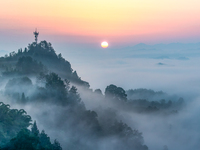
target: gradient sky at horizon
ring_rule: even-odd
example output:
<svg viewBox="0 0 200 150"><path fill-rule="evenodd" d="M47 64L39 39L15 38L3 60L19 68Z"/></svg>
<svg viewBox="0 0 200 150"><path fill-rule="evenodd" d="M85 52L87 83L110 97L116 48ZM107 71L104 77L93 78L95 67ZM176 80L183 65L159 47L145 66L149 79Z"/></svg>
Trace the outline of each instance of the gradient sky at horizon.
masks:
<svg viewBox="0 0 200 150"><path fill-rule="evenodd" d="M57 37L53 40L75 43L97 43L105 40L118 45L145 43L151 44L160 43L181 42L188 43L199 42L200 36L200 18L199 11L200 1L196 0L161 0L112 0L55 0L44 0L40 1L32 0L5 0L7 1L0 0L1 4L0 8L0 39L7 40L13 35L20 39L32 38L32 32L37 27L41 34L45 37Z"/></svg>
<svg viewBox="0 0 200 150"><path fill-rule="evenodd" d="M62 53L63 57L71 63L74 70L77 70L79 76L84 80L89 81L92 88L100 88L102 89L111 83L128 88L149 87L147 88L162 89L168 88L173 91L173 88L177 89L182 84L186 85L191 82L191 78L195 78L199 81L198 77L192 75L199 75L194 70L199 70L199 52L190 50L184 53L180 50L171 49L164 51L160 48L155 51L140 51L132 51L127 48L140 43L150 44L169 43L200 43L200 17L199 12L200 0L117 0L37 0L0 0L0 51L3 55L8 52L16 51L20 48L24 48L30 43L34 41L33 31L37 28L39 32L39 41L44 40L51 42L57 54ZM109 45L108 49L101 49L101 41L107 41ZM168 59L172 55L188 59L184 61L172 58ZM138 58L134 55L144 55L146 57ZM163 59L152 59L150 56L158 57ZM167 78L167 85L163 82L163 78ZM120 81L125 77L128 81ZM185 74L185 79L179 78ZM188 70L192 66L193 70ZM172 76L170 72L175 72ZM197 55L198 59L192 59L196 57ZM130 56L135 56L134 59ZM177 86L174 86L175 82Z"/></svg>

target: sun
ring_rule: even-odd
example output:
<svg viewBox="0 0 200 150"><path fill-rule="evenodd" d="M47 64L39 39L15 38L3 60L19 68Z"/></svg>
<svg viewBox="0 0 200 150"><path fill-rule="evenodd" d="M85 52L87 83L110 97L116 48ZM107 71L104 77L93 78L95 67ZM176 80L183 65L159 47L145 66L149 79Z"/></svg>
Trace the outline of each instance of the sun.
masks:
<svg viewBox="0 0 200 150"><path fill-rule="evenodd" d="M101 45L103 48L107 48L108 46L108 42L105 41L101 43Z"/></svg>

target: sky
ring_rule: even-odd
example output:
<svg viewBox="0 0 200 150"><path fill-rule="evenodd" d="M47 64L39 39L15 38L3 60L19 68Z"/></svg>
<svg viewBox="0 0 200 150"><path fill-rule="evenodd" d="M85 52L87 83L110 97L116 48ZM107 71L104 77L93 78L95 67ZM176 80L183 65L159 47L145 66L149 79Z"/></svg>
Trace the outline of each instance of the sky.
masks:
<svg viewBox="0 0 200 150"><path fill-rule="evenodd" d="M148 51L151 46L143 51L138 52L134 45L141 43L152 45L163 43L165 44L174 43L199 43L200 39L200 17L199 12L200 0L117 0L38 0L0 0L0 56L8 52L16 51L20 48L24 48L30 43L34 41L33 31L37 28L39 32L39 41L44 40L51 42L54 48L57 53L62 53L63 57L71 63L73 69L77 71L80 77L84 80L89 81L92 88L103 88L110 83L115 83L126 88L137 87L142 87L166 89L166 84L162 80L169 77L167 84L171 85L172 90L177 87L172 85L172 83L184 83L186 86L192 76L199 81L196 75L196 71L199 66L199 51L196 51L199 47L182 51L183 45L178 49L162 50L167 45L161 45L164 47L154 47L155 51ZM108 41L109 47L105 49L101 48L101 41ZM127 82L123 82L122 78L125 78ZM154 83L161 86L155 87ZM182 78L178 76L185 74ZM191 68L189 72L187 68ZM180 58L186 58L181 60Z"/></svg>
<svg viewBox="0 0 200 150"><path fill-rule="evenodd" d="M40 1L36 0L1 0L0 19L1 23L0 26L1 38L9 39L9 35L14 35L19 38L31 37L32 32L36 27L43 36L48 36L57 37L57 39L67 42L82 43L97 43L103 40L107 40L112 43L117 44L123 44L154 43L185 42L195 42L199 41L200 35L200 23L199 8L200 2L197 0L161 0L114 0L72 0L44 0ZM71 39L67 39L72 36L77 38Z"/></svg>

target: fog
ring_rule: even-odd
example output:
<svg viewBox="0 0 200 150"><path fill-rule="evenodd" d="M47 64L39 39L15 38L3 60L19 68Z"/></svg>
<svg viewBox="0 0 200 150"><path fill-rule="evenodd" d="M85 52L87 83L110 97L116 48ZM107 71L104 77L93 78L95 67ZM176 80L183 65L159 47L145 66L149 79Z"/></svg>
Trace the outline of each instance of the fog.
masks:
<svg viewBox="0 0 200 150"><path fill-rule="evenodd" d="M193 149L198 149L200 145L198 141L200 137L198 133L200 122L196 120L197 115L199 112L199 105L196 100L194 104L190 105L187 109L180 111L178 115L174 116L166 117L148 115L141 115L128 114L126 113L122 115L126 116L126 118L127 122L128 122L141 131L143 131L143 135L145 138L145 142L149 147L149 149L160 149L165 145L167 145L169 150L175 150L180 149L184 150ZM134 122L130 122L127 120L135 120ZM193 106L196 105L196 108Z"/></svg>
<svg viewBox="0 0 200 150"><path fill-rule="evenodd" d="M108 85L112 83L122 87L127 90L131 88L147 88L157 90L162 90L171 93L177 94L176 92L183 94L188 90L187 94L198 94L199 88L198 82L200 81L198 74L200 66L199 59L200 55L199 53L200 47L199 43L197 44L184 44L177 43L173 44L148 45L142 44L134 46L118 48L97 49L91 50L92 49L85 50L81 48L78 50L74 49L72 53L70 49L66 49L63 52L63 56L72 63L72 67L76 69L81 78L89 82L91 86L91 88L95 89L100 88L102 91ZM79 55L75 52L79 50ZM64 49L62 46L60 49Z"/></svg>
<svg viewBox="0 0 200 150"><path fill-rule="evenodd" d="M124 149L126 145L128 150L131 146L128 138L126 143L118 134L118 132L110 134L106 133L115 122L118 126L122 121L125 129L128 129L127 125L133 129L133 131L138 130L136 133L138 140L134 139L135 145L139 143L140 147L133 147L133 150L146 149L140 145L146 145L149 150L177 150L177 149L186 150L190 149L194 150L198 150L200 146L199 142L200 136L198 132L200 129L200 122L198 118L200 103L199 104L200 97L199 93L200 89L200 65L199 44L189 45L185 45L179 44L175 45L162 45L150 46L141 44L133 47L114 49L98 50L94 52L86 51L81 53L68 53L63 55L72 65L82 79L90 83L90 88L82 87L76 83L70 82L69 89L66 86L67 92L67 100L76 100L70 105L71 101L64 102L58 98L64 93L58 93L61 91L53 91L57 86L52 88L47 86L44 81L37 81L39 76L29 75L29 79L24 78L26 75L21 75L1 76L1 101L10 104L12 108L23 109L32 117L32 120L36 120L39 129L45 131L51 139L58 139L64 150L71 149L94 149L101 150ZM128 90L144 88L153 90L156 94L151 97L146 99L145 103L151 104L156 101L160 106L156 111L151 108L151 112L145 105L138 109L134 102L138 100L144 100L144 94L132 100L129 94L127 101L116 101L117 97L112 98L106 97L106 88L112 84L122 87L128 95ZM26 102L18 102L16 96L17 92L19 97L24 93ZM76 86L78 93L70 97L70 89L74 86ZM181 96L184 100L184 105L179 106L179 99ZM103 94L94 92L95 89L101 89ZM101 127L103 134L99 136L98 127ZM164 105L171 104L166 107L162 105L161 99L165 99ZM66 72L58 71L57 74L63 74ZM156 95L158 91L163 91L160 95ZM63 81L63 86L68 84ZM79 95L81 99L79 103ZM143 133L141 137L139 133ZM49 70L48 74L52 73ZM56 93L49 93L52 91Z"/></svg>
<svg viewBox="0 0 200 150"><path fill-rule="evenodd" d="M131 126L131 128L136 129L142 132L144 139L146 145L148 146L149 150L160 150L164 149L164 146L167 146L169 150L175 150L179 149L186 150L191 149L198 150L200 145L199 142L200 136L198 132L200 129L200 122L198 118L200 104L199 101L199 97L194 99L186 99L186 106L180 109L177 114L167 115L161 113L163 112L146 114L142 113L135 113L131 111L123 109L123 106L120 106L97 99L93 99L94 95L93 96L89 95L90 94L85 95L86 91L80 91L82 94L83 100L88 108L94 110L98 112L98 107L103 108L109 108L113 109L116 113L118 119L122 121ZM167 97L162 97L165 98Z"/></svg>
<svg viewBox="0 0 200 150"><path fill-rule="evenodd" d="M89 81L92 88L100 88L104 93L106 85L113 84L120 86L127 90L130 89L144 88L167 92L168 94L182 96L187 104L185 108L181 110L176 116L166 116L137 114L121 111L120 110L119 115L123 116L123 121L142 132L144 137L145 143L150 149L158 150L163 149L164 145L167 145L168 149L172 150L181 149L185 150L192 149L197 149L200 147L199 142L200 135L198 133L200 122L198 118L200 103L199 105L200 77L199 78L200 70L200 57L199 52L200 48L199 44L195 45L195 44L189 46L186 44L177 44L177 47L161 46L157 49L148 50L153 47L144 45L147 49L135 48L127 48L121 49L120 54L119 54L112 49L105 50L108 52L101 52L105 53L106 57L100 56L102 57L94 61L87 58L87 61L83 61L87 56L81 56L82 62L83 66L76 64L74 65L77 69L80 76L86 80ZM93 109L103 102L96 100L87 101L89 98L83 98L86 105L89 109Z"/></svg>

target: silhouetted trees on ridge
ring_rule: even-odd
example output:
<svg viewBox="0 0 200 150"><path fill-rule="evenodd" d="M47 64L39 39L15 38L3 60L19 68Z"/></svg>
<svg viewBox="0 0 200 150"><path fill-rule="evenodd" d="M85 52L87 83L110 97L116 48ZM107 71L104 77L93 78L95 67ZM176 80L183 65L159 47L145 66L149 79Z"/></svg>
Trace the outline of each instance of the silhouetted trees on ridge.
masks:
<svg viewBox="0 0 200 150"><path fill-rule="evenodd" d="M0 68L3 72L3 75L7 76L10 75L28 75L26 74L32 75L36 75L42 72L48 72L46 71L53 72L59 72L59 76L63 78L66 78L72 82L84 86L89 87L89 83L81 80L80 76L79 78L76 71L73 72L73 69L71 68L71 64L63 58L61 54L56 54L51 44L45 41L41 41L40 43L36 44L35 42L33 43L28 45L28 48L25 48L23 52L22 49L18 49L18 53L12 52L9 56L3 57L0 58Z"/></svg>

